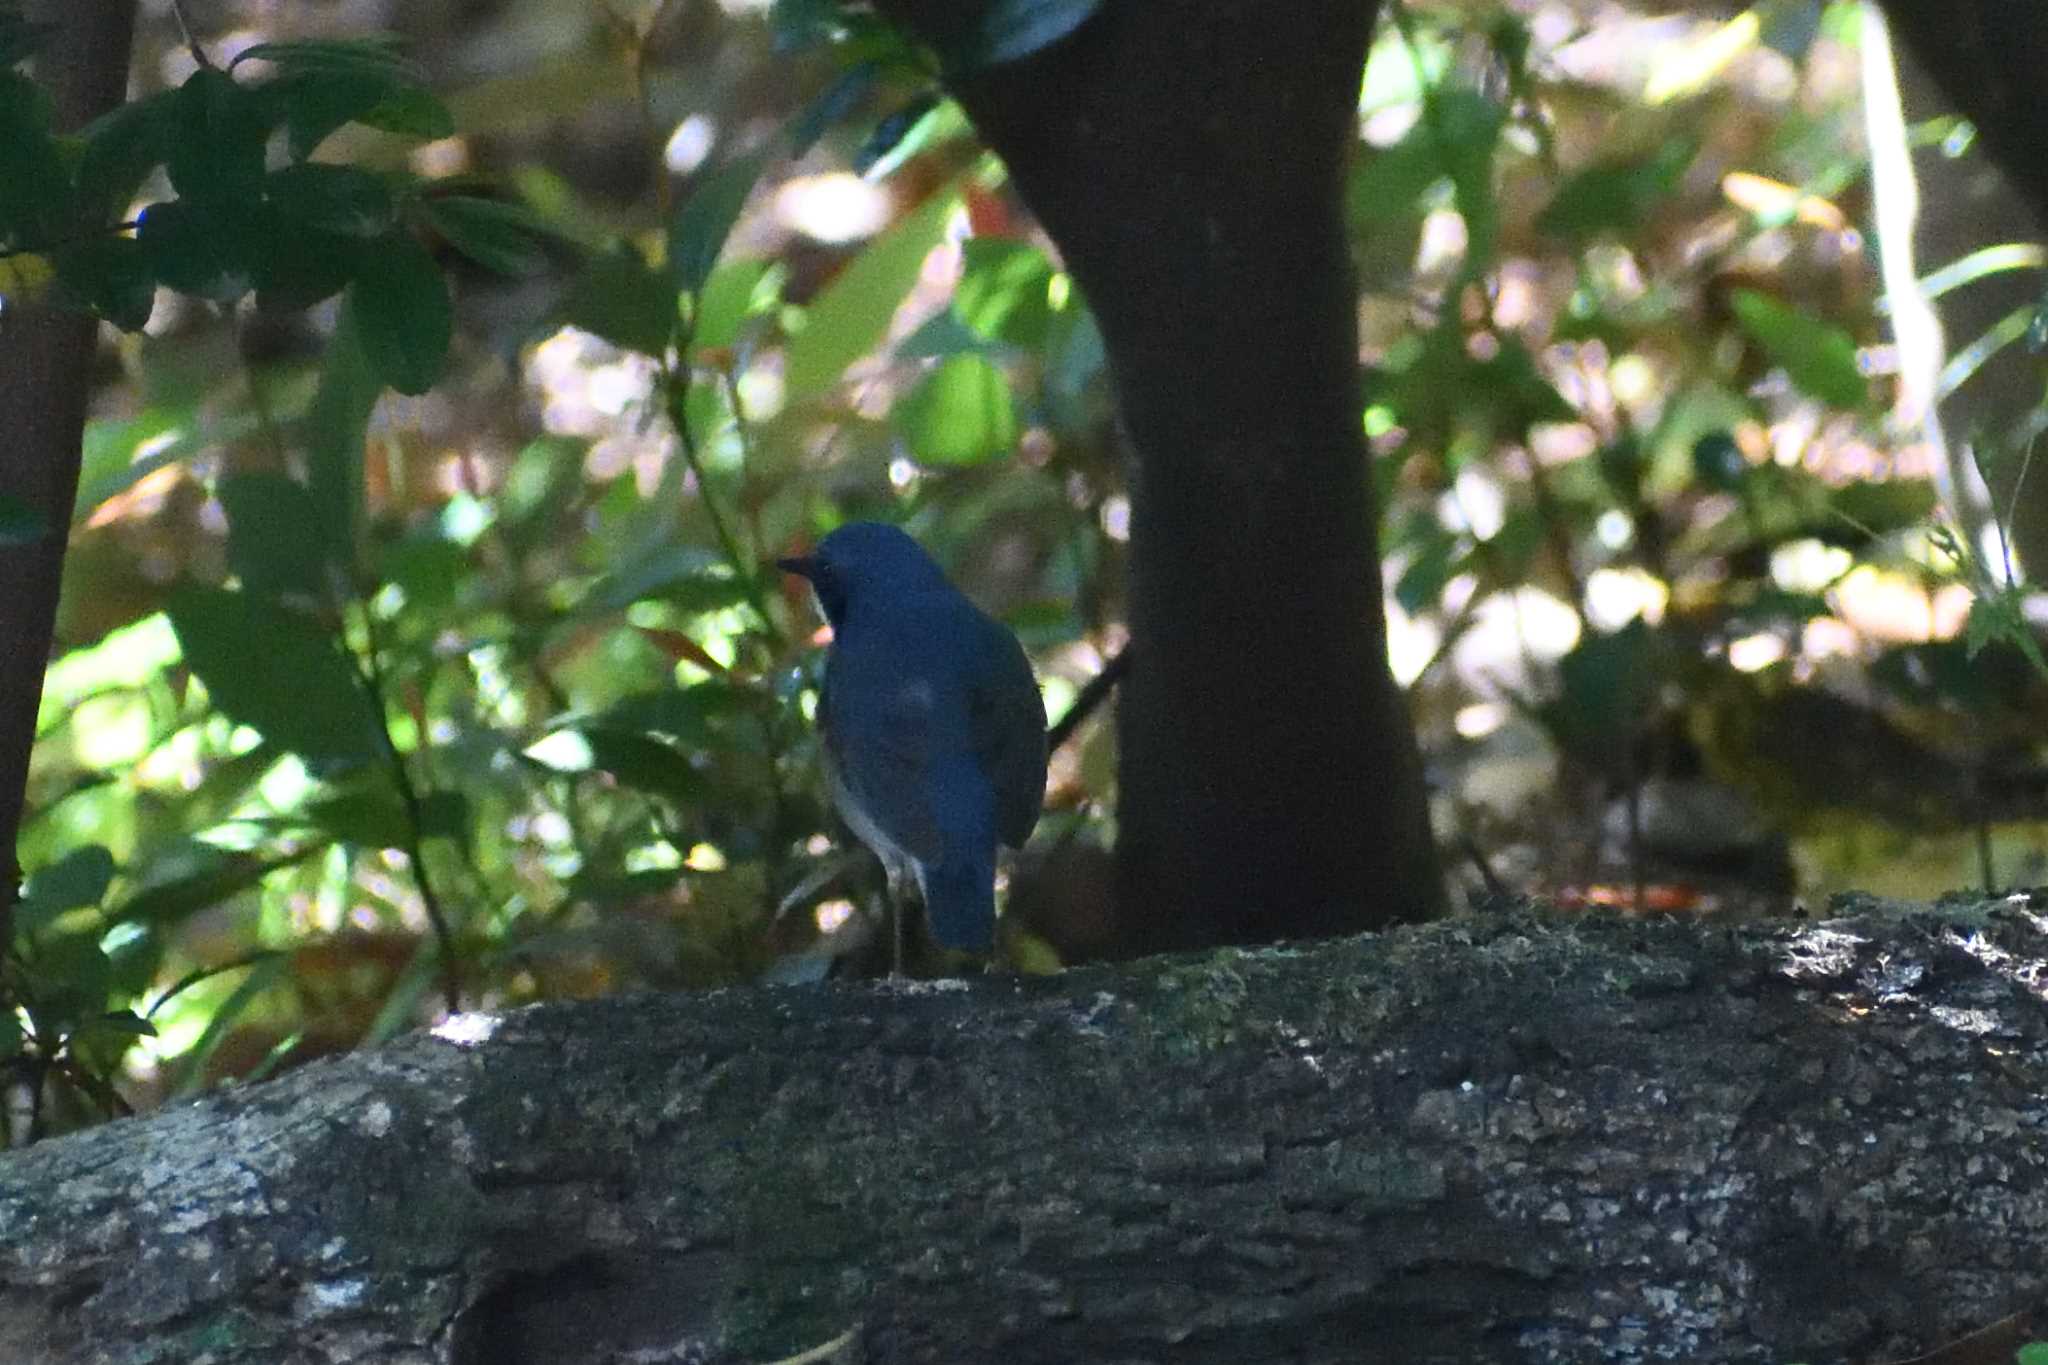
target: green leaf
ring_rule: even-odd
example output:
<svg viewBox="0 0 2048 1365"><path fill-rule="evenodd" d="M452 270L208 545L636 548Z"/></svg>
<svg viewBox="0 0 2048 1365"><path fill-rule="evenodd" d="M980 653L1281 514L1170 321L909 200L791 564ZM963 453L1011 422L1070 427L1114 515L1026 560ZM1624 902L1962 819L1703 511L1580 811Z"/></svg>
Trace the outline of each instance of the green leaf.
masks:
<svg viewBox="0 0 2048 1365"><path fill-rule="evenodd" d="M64 237L71 196L70 180L51 134L51 108L48 96L33 82L16 72L0 70L0 187L0 243L42 248Z"/></svg>
<svg viewBox="0 0 2048 1365"><path fill-rule="evenodd" d="M243 207L257 199L264 176L264 151L269 129L261 100L221 69L202 66L180 87L167 124L168 140L166 167L172 186L182 198Z"/></svg>
<svg viewBox="0 0 2048 1365"><path fill-rule="evenodd" d="M528 758L559 773L604 772L627 787L686 806L702 796L703 784L682 752L648 735L602 726L592 725L556 731L528 749Z"/></svg>
<svg viewBox="0 0 2048 1365"><path fill-rule="evenodd" d="M325 798L310 803L300 812L305 820L342 842L380 849L406 846L411 840L411 831L405 810L396 792L385 783L374 788Z"/></svg>
<svg viewBox="0 0 2048 1365"><path fill-rule="evenodd" d="M977 463L1009 452L1017 442L1018 426L1010 389L1001 371L981 355L965 354L943 361L895 406L890 417L918 460L924 464L957 465Z"/></svg>
<svg viewBox="0 0 2048 1365"><path fill-rule="evenodd" d="M250 240L251 217L248 203L178 199L151 205L141 215L136 239L154 276L173 290L225 304L238 300L255 286L255 246Z"/></svg>
<svg viewBox="0 0 2048 1365"><path fill-rule="evenodd" d="M379 724L333 636L310 618L249 594L189 587L174 594L167 610L189 667L205 685L216 708L238 722L255 728L272 742L312 760L365 759L379 752Z"/></svg>
<svg viewBox="0 0 2048 1365"><path fill-rule="evenodd" d="M426 197L417 205L425 223L449 242L461 254L485 268L509 276L535 275L548 269L549 261L547 243L556 237L545 221L525 206L465 195L447 195Z"/></svg>
<svg viewBox="0 0 2048 1365"><path fill-rule="evenodd" d="M1537 219L1539 230L1577 242L1608 232L1627 234L1639 228L1656 207L1671 196L1699 150L1696 142L1689 138L1671 138L1648 157L1596 165L1568 178Z"/></svg>
<svg viewBox="0 0 2048 1365"><path fill-rule="evenodd" d="M445 368L453 327L452 307L444 278L430 255L409 233L401 231L390 235L374 247L376 266L357 276L348 291L355 314L357 338L372 371L388 386L405 395L420 395L431 389Z"/></svg>
<svg viewBox="0 0 2048 1365"><path fill-rule="evenodd" d="M317 842L286 856L268 858L226 852L208 845L192 844L186 857L152 858L151 865L159 870L159 879L130 896L112 911L112 919L162 925L175 924L197 912L220 903L260 883L269 873L304 860L326 846Z"/></svg>
<svg viewBox="0 0 2048 1365"><path fill-rule="evenodd" d="M327 540L327 558L346 567L354 562L354 536L361 519L364 449L368 424L382 390L361 341L355 311L345 298L325 357L315 395L305 421L310 494L316 511L314 529Z"/></svg>
<svg viewBox="0 0 2048 1365"><path fill-rule="evenodd" d="M1100 8L1101 0L992 0L974 10L975 21L965 36L944 46L948 67L956 73L1020 60L1064 38Z"/></svg>
<svg viewBox="0 0 2048 1365"><path fill-rule="evenodd" d="M1753 290L1736 290L1730 300L1738 321L1801 391L1835 407L1860 408L1868 402L1868 384L1859 367L1855 342L1845 330L1778 301L1769 295Z"/></svg>
<svg viewBox="0 0 2048 1365"><path fill-rule="evenodd" d="M922 206L875 239L809 306L803 330L792 339L785 360L785 392L790 403L817 395L835 384L848 366L874 348L885 335L892 317L918 278L928 253L938 244L959 199L951 189L934 194Z"/></svg>
<svg viewBox="0 0 2048 1365"><path fill-rule="evenodd" d="M206 1065L234 1025L261 993L277 983L289 961L284 955L278 955L254 961L248 974L229 996L212 1014L198 1040L179 1060L178 1076L173 1085L173 1094L190 1094L204 1077Z"/></svg>
<svg viewBox="0 0 2048 1365"><path fill-rule="evenodd" d="M1639 618L1613 633L1589 633L1558 662L1562 696L1538 708L1540 717L1568 752L1593 763L1609 765L1623 761L1653 714L1669 667L1667 647Z"/></svg>
<svg viewBox="0 0 2048 1365"><path fill-rule="evenodd" d="M77 201L83 222L98 225L124 215L152 170L163 162L175 131L178 91L165 90L115 108L86 126L80 134L84 144L77 172Z"/></svg>
<svg viewBox="0 0 2048 1365"><path fill-rule="evenodd" d="M416 535L384 549L381 560L381 578L404 591L406 611L415 613L436 611L453 603L469 569L469 549L461 544L438 536Z"/></svg>
<svg viewBox="0 0 2048 1365"><path fill-rule="evenodd" d="M316 67L291 71L257 88L271 124L281 123L287 131L287 152L294 161L304 161L333 133L351 122L404 136L430 139L453 134L453 118L443 104L404 73L381 69L348 70Z"/></svg>
<svg viewBox="0 0 2048 1365"><path fill-rule="evenodd" d="M1424 195L1446 175L1435 139L1419 124L1392 146L1362 154L1348 184L1348 207L1354 222L1365 226L1397 220L1416 212Z"/></svg>
<svg viewBox="0 0 2048 1365"><path fill-rule="evenodd" d="M434 140L453 136L456 130L453 114L445 104L431 92L418 86L402 86L392 90L383 100L359 116L357 121L368 127L396 135L424 140Z"/></svg>
<svg viewBox="0 0 2048 1365"><path fill-rule="evenodd" d="M953 310L962 322L985 338L1035 350L1045 342L1053 318L1049 292L1054 275L1053 265L1041 250L1027 243L991 238L971 238L962 244L962 275L954 293Z"/></svg>
<svg viewBox="0 0 2048 1365"><path fill-rule="evenodd" d="M635 602L661 593L678 583L709 575L723 563L720 557L700 547L680 544L657 544L610 573L590 590L583 604L585 609L605 613L618 611Z"/></svg>
<svg viewBox="0 0 2048 1365"><path fill-rule="evenodd" d="M260 43L243 49L232 59L231 70L251 61L266 61L284 72L322 72L363 77L378 76L391 80L418 84L424 77L420 69L402 54L400 40L394 35L381 34L362 39L289 41Z"/></svg>
<svg viewBox="0 0 2048 1365"><path fill-rule="evenodd" d="M452 791L436 791L423 794L420 800L419 833L422 838L444 838L462 841L467 839L473 823L472 805L463 793Z"/></svg>
<svg viewBox="0 0 2048 1365"><path fill-rule="evenodd" d="M217 492L228 521L227 563L247 591L274 596L298 595L320 600L326 597L326 559L322 552L326 540L317 532L318 509L309 490L299 482L279 474L257 473L231 476L222 481Z"/></svg>
<svg viewBox="0 0 2048 1365"><path fill-rule="evenodd" d="M782 268L760 260L735 260L722 263L711 274L698 297L691 338L694 347L700 350L733 346L749 318L774 308L783 276Z"/></svg>
<svg viewBox="0 0 2048 1365"><path fill-rule="evenodd" d="M1938 495L1931 482L1896 477L1880 482L1856 482L1828 491L1828 515L1814 530L1824 541L1856 548L1873 538L1924 525L1938 507Z"/></svg>
<svg viewBox="0 0 2048 1365"><path fill-rule="evenodd" d="M66 296L123 330L133 332L145 327L153 311L156 284L147 252L134 237L96 236L64 246L55 255L60 283Z"/></svg>
<svg viewBox="0 0 2048 1365"><path fill-rule="evenodd" d="M101 845L87 845L36 871L31 877L22 903L44 920L67 911L100 904L117 871L112 854Z"/></svg>
<svg viewBox="0 0 2048 1365"><path fill-rule="evenodd" d="M30 20L16 12L0 11L0 67L10 67L34 55L56 35L59 27L52 23ZM4 1055L4 1049L0 1049L0 1055Z"/></svg>
<svg viewBox="0 0 2048 1365"><path fill-rule="evenodd" d="M636 249L622 243L610 250L591 257L565 297L559 309L559 319L625 349L660 358L667 351L677 318L675 288L669 277L649 267Z"/></svg>
<svg viewBox="0 0 2048 1365"><path fill-rule="evenodd" d="M47 535L49 531L47 519L20 499L10 494L0 493L0 546L33 544Z"/></svg>
<svg viewBox="0 0 2048 1365"><path fill-rule="evenodd" d="M2048 1365L2048 1343L2034 1341L2022 1345L2016 1353L2016 1365Z"/></svg>
<svg viewBox="0 0 2048 1365"><path fill-rule="evenodd" d="M264 177L263 192L270 206L295 228L311 228L349 238L376 238L386 233L395 223L395 208L390 188L383 178L353 167L308 162L285 166Z"/></svg>
<svg viewBox="0 0 2048 1365"><path fill-rule="evenodd" d="M262 212L251 217L251 248L258 308L275 314L301 311L336 295L361 273L376 269L375 248L354 237L293 224L265 206Z"/></svg>
<svg viewBox="0 0 2048 1365"><path fill-rule="evenodd" d="M732 161L704 178L682 207L670 227L668 253L670 274L675 291L694 294L700 291L710 277L730 232L778 144L773 142L765 149Z"/></svg>
<svg viewBox="0 0 2048 1365"><path fill-rule="evenodd" d="M105 1011L112 967L98 943L98 931L49 937L35 944L30 968L35 992L29 1010L39 1033L67 1033L86 1020Z"/></svg>
<svg viewBox="0 0 2048 1365"><path fill-rule="evenodd" d="M1424 118L1439 139L1439 150L1452 183L1454 201L1467 229L1466 259L1468 268L1490 264L1494 256L1499 214L1494 194L1493 168L1496 149L1508 118L1504 106L1473 90L1436 88L1427 94Z"/></svg>
<svg viewBox="0 0 2048 1365"><path fill-rule="evenodd" d="M136 1037L157 1037L155 1026L130 1010L110 1011L85 1023L78 1032L83 1033L103 1032Z"/></svg>

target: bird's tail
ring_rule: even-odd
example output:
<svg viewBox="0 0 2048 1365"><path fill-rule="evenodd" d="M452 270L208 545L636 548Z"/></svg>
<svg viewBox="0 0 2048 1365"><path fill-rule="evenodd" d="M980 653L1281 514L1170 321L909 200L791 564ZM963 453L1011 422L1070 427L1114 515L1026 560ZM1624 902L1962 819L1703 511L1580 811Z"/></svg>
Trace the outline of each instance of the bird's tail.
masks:
<svg viewBox="0 0 2048 1365"><path fill-rule="evenodd" d="M924 876L926 907L934 939L947 948L986 953L992 945L995 911L993 891L995 843L991 838L971 853L950 849Z"/></svg>

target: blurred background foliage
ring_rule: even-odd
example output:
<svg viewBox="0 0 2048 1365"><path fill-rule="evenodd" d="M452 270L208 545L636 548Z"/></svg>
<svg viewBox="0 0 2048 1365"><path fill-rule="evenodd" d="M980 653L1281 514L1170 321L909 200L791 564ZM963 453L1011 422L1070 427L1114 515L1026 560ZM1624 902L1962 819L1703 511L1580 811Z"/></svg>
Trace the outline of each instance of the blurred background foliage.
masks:
<svg viewBox="0 0 2048 1365"><path fill-rule="evenodd" d="M820 636L809 599L762 566L852 516L902 520L1033 652L1054 718L1117 651L1127 503L1100 337L1055 253L915 50L818 0L194 0L195 40L270 106L293 147L259 127L256 158L131 154L99 187L137 206L158 289L137 294L131 265L39 257L17 222L0 287L70 286L130 331L107 331L21 847L31 880L0 973L8 1141L385 1037L442 1011L620 990L811 978L866 949L880 877L829 816L808 718ZM1647 912L1783 912L1850 885L1898 895L2040 879L2040 676L2004 555L1940 520L1935 451L1889 414L1892 359L1872 245L1856 5L1795 0L1677 15L1571 0L1413 2L1384 21L1364 78L1349 203L1396 672L1412 693L1446 848L1473 851L1499 886ZM1005 952L1026 970L1085 955L1114 833L1114 735L1100 710L1055 755L1046 821L1013 877ZM166 5L145 3L133 96L190 90L197 65ZM397 35L378 62L257 44ZM1972 157L1966 125L1914 126L1943 156ZM237 146L217 88L194 146ZM2020 246L1951 278L2039 267Z"/></svg>

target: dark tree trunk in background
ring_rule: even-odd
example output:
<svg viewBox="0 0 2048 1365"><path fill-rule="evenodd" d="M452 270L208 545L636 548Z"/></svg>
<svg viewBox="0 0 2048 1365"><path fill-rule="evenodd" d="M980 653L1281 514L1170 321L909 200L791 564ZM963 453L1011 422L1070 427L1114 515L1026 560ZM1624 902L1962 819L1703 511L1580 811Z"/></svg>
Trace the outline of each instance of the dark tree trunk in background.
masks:
<svg viewBox="0 0 2048 1365"><path fill-rule="evenodd" d="M1364 54L1378 5L1365 0L1109 0L1071 36L1032 57L957 80L954 91L1057 245L1101 323L1132 461L1131 670L1119 694L1119 939L1125 951L1328 935L1429 916L1442 904L1413 729L1387 669L1377 540L1360 419L1355 301L1339 208ZM882 9L945 52L987 9L957 0L884 0Z"/></svg>
<svg viewBox="0 0 2048 1365"><path fill-rule="evenodd" d="M2048 944L2036 913L1948 911L1794 926L1471 918L1282 952L1226 953L935 989L867 986L740 990L539 1007L304 1069L294 1075L0 1157L0 1360L8 1364L593 1365L768 1362L850 1335L835 1365L1296 1365L1899 1360L2005 1318L2041 1292L2048 1259L2048 1020L2036 995Z"/></svg>
<svg viewBox="0 0 2048 1365"><path fill-rule="evenodd" d="M1921 192L1915 263L1924 275L1980 248L2011 241L2041 241L2048 218L2048 11L2037 5L1993 4L1983 0L1885 0L1883 7L1893 29L1906 115L1914 123L1950 109L1970 118L1980 137L1971 155L1953 159L1932 145L1915 151L1914 165ZM2042 399L2041 358L2025 346L2010 346L1985 364L1941 406L1950 444L1971 443L1980 451L2025 449L2033 412ZM2032 579L2048 574L2048 482L2042 469L2010 456L2002 461L1979 462L2000 520L2013 513L2007 529ZM1935 300L1950 356L1970 345L2013 309L2042 297L2038 273L2019 271L1985 277Z"/></svg>
<svg viewBox="0 0 2048 1365"><path fill-rule="evenodd" d="M1986 152L2030 201L2040 222L2048 219L2048 79L2048 9L2032 4L2013 5L2002 0L1883 0L1882 6L1891 25L1958 110L1974 122ZM2032 236L2033 223L2013 225L2015 236Z"/></svg>
<svg viewBox="0 0 2048 1365"><path fill-rule="evenodd" d="M63 561L77 488L82 436L98 327L90 317L29 305L9 308L0 317L0 490L38 515L46 533L31 544L0 543L0 944L4 944L6 923L17 889L16 842L23 815L27 774L44 674L52 644ZM57 24L58 36L35 60L33 74L54 96L59 129L74 129L120 103L126 95L134 15L134 0L28 0L27 17Z"/></svg>

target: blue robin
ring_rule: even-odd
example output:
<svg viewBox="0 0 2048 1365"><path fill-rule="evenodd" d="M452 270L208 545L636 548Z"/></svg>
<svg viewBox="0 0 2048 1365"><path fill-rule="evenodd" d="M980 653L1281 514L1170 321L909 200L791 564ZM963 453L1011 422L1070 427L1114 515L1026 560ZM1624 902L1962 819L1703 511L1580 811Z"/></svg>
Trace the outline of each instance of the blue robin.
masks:
<svg viewBox="0 0 2048 1365"><path fill-rule="evenodd" d="M845 821L883 862L895 900L908 880L919 887L935 941L950 948L984 952L992 946L997 845L1022 846L1041 813L1047 762L1045 714L1031 667L1014 634L977 608L948 582L938 564L909 536L893 526L855 521L828 533L809 556L778 560L778 568L807 578L832 629L818 716L834 801Z"/></svg>

